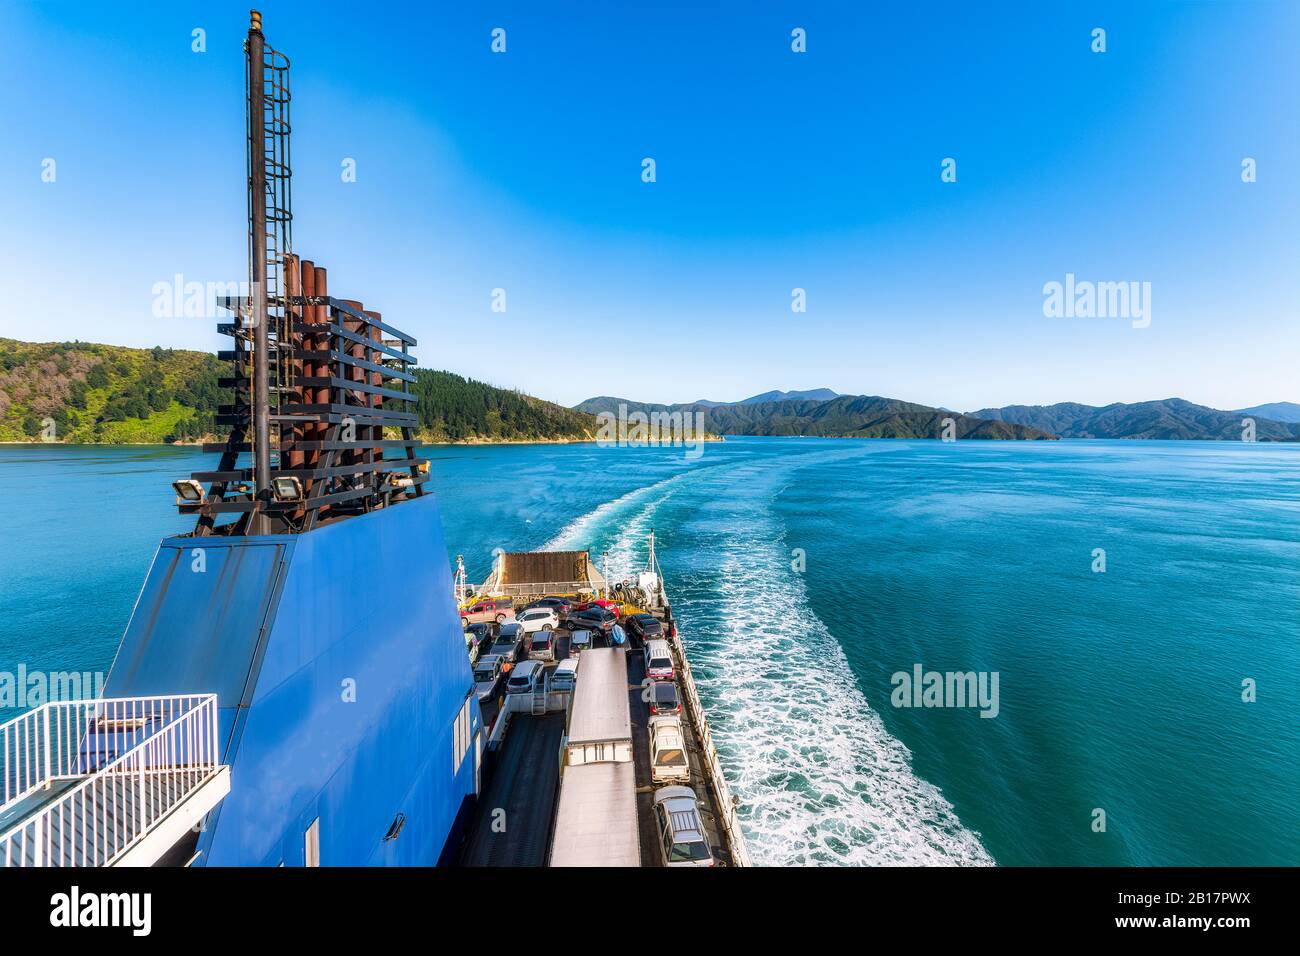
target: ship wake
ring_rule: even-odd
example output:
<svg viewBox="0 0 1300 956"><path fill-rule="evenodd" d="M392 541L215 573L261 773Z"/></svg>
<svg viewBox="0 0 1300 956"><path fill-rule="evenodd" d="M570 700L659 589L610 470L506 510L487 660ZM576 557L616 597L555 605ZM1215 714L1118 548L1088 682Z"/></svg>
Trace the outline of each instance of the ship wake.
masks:
<svg viewBox="0 0 1300 956"><path fill-rule="evenodd" d="M665 566L674 605L729 783L741 802L739 810L754 862L765 865L989 865L994 863L975 833L964 827L938 788L914 774L909 748L890 735L860 688L839 642L810 606L801 576L791 569L791 547L772 505L795 471L831 460L874 453L861 450L752 461L738 468L695 470L636 490L578 519L553 540L552 547L599 541L608 549L612 575L642 565L646 533L653 524L677 541Z"/></svg>

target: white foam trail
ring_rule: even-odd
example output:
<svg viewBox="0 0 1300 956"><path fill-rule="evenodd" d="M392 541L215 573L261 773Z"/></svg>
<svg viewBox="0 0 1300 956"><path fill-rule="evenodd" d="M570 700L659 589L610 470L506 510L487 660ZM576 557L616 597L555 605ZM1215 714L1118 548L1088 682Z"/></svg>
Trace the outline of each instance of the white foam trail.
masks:
<svg viewBox="0 0 1300 956"><path fill-rule="evenodd" d="M543 546L543 550L566 550L590 546L603 529L607 528L615 517L631 510L637 505L667 490L670 495L672 487L699 471L680 473L646 486L631 491L618 498L604 503L592 511L574 520L553 537ZM666 495L662 495L648 506L652 515L653 510ZM632 519L644 523L647 519L644 510ZM626 530L626 522L622 527Z"/></svg>
<svg viewBox="0 0 1300 956"><path fill-rule="evenodd" d="M770 505L776 488L789 480L791 469L824 462L837 455L762 461L709 476L707 500L725 507L731 518L717 559L716 590L722 603L679 600L674 602L730 785L741 801L740 814L754 861L766 865L850 864L880 865L993 864L978 835L966 829L939 790L913 773L909 748L889 734L860 689L839 643L808 605L802 581L792 570ZM640 510L625 519L609 549L612 566L630 567L643 556L644 535L657 508L681 489L679 475L620 497L575 521L555 538L552 547L570 547L638 505Z"/></svg>
<svg viewBox="0 0 1300 956"><path fill-rule="evenodd" d="M977 835L963 828L950 804L935 787L913 774L909 749L888 733L853 677L842 648L811 609L783 554L733 541L721 565L719 640L710 651L690 652L701 659L701 693L710 703L710 723L725 753L723 763L743 802L742 815L754 858L767 864L788 865L837 863L879 865L992 864Z"/></svg>

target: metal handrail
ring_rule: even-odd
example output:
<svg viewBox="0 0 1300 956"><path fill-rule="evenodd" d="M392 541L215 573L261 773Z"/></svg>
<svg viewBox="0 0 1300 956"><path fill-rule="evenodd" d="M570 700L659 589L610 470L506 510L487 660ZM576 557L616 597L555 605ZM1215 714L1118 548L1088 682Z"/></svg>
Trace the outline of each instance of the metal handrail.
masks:
<svg viewBox="0 0 1300 956"><path fill-rule="evenodd" d="M694 727L710 780L714 789L723 828L727 835L733 861L738 866L752 866L747 844L742 831L734 800L726 780L683 645L679 635L675 634L667 639L677 659L685 704Z"/></svg>
<svg viewBox="0 0 1300 956"><path fill-rule="evenodd" d="M86 701L65 705L86 707L88 720L76 748L77 773L46 774L47 786L61 779L85 778L0 835L0 866L110 865L143 839L150 829L220 771L216 694ZM109 760L114 745L123 746L131 744ZM45 748L47 766L56 752Z"/></svg>
<svg viewBox="0 0 1300 956"><path fill-rule="evenodd" d="M95 755L82 752L82 739L94 724L101 743L113 744L119 751L125 749L127 738L143 724L168 719L179 708L192 706L198 694L166 697L134 697L47 702L0 725L0 811L59 779L82 776L90 771L88 760ZM115 737L104 736L114 728L118 731Z"/></svg>
<svg viewBox="0 0 1300 956"><path fill-rule="evenodd" d="M558 595L573 594L585 592L594 594L596 589L590 581L569 581L565 582L546 582L493 585L489 591L487 583L482 586L483 590L477 590L473 600L485 599L490 596L511 597L530 597L534 595Z"/></svg>

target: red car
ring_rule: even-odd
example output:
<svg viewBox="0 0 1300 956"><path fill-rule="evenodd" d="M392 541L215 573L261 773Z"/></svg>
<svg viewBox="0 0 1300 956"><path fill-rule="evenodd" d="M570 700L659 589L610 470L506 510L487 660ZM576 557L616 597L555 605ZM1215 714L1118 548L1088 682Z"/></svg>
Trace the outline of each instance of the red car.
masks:
<svg viewBox="0 0 1300 956"><path fill-rule="evenodd" d="M586 610L596 606L612 612L617 615L621 608L621 602L604 599L593 599L577 606L574 610Z"/></svg>
<svg viewBox="0 0 1300 956"><path fill-rule="evenodd" d="M460 611L463 627L479 623L503 623L516 617L511 598L483 598Z"/></svg>

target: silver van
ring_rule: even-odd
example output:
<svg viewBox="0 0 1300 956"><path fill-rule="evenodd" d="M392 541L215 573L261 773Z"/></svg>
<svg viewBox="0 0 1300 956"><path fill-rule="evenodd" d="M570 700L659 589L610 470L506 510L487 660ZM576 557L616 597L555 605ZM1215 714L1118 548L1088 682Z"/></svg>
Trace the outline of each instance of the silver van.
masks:
<svg viewBox="0 0 1300 956"><path fill-rule="evenodd" d="M505 693L509 695L523 693L534 693L539 684L544 678L544 666L537 661L529 660L518 664L511 671L506 683Z"/></svg>
<svg viewBox="0 0 1300 956"><path fill-rule="evenodd" d="M710 867L715 864L699 813L697 799L692 789L685 786L667 786L654 791L653 804L662 860L667 867Z"/></svg>
<svg viewBox="0 0 1300 956"><path fill-rule="evenodd" d="M577 672L579 660L573 656L560 662L551 672L549 678L549 690L559 692L572 692L576 687Z"/></svg>

